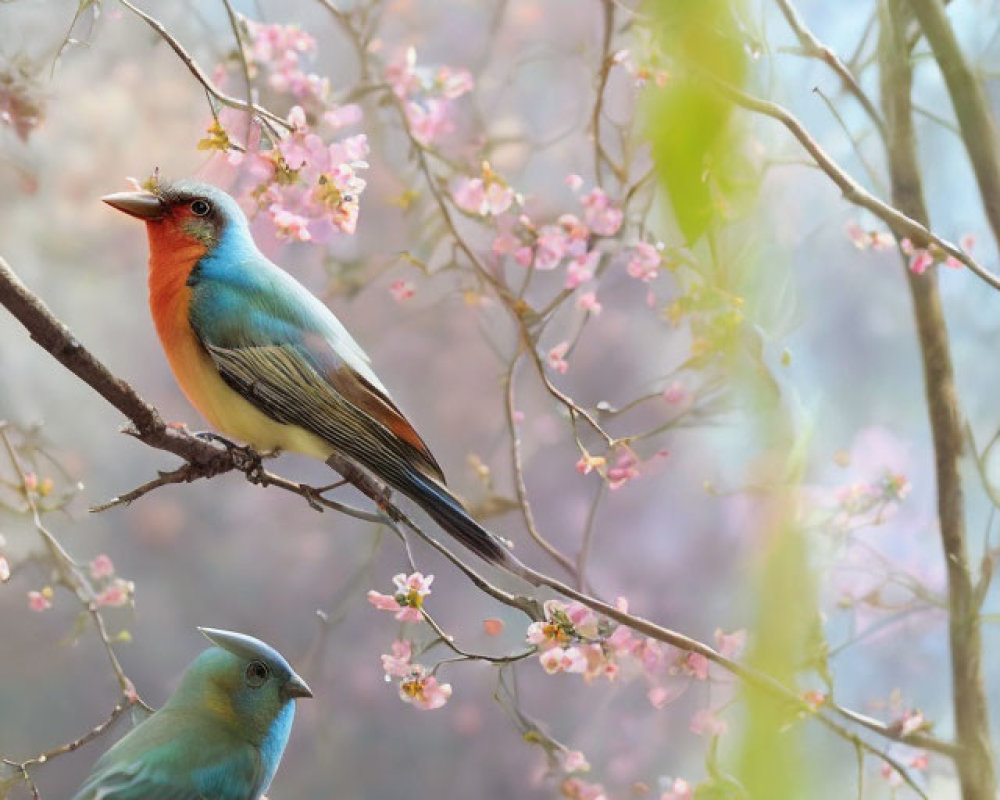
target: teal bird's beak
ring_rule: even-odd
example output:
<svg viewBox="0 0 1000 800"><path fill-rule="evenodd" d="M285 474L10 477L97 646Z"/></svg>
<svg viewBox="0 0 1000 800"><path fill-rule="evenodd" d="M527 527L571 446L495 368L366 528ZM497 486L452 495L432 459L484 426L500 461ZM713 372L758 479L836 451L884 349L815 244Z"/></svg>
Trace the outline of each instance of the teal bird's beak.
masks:
<svg viewBox="0 0 1000 800"><path fill-rule="evenodd" d="M112 193L102 197L101 200L114 208L132 216L147 221L154 221L162 219L165 213L164 204L156 194L146 191Z"/></svg>
<svg viewBox="0 0 1000 800"><path fill-rule="evenodd" d="M284 686L282 692L287 699L302 698L313 698L313 692L301 677L293 673Z"/></svg>

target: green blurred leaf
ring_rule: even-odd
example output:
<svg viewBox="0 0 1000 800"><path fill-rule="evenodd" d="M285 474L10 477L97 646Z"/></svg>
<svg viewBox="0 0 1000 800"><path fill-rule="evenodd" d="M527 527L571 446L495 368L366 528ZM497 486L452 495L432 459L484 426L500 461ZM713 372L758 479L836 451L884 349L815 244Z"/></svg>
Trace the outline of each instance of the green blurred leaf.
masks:
<svg viewBox="0 0 1000 800"><path fill-rule="evenodd" d="M671 77L663 87L650 89L649 120L653 155L660 180L666 189L679 227L689 242L697 240L717 218L730 216L747 183L747 170L742 156L739 132L732 129L732 104L707 87L697 76L706 73L735 87L744 84L747 70L747 57L734 3L729 0L699 0L695 2L651 2L646 5L654 17L661 49L672 67Z"/></svg>

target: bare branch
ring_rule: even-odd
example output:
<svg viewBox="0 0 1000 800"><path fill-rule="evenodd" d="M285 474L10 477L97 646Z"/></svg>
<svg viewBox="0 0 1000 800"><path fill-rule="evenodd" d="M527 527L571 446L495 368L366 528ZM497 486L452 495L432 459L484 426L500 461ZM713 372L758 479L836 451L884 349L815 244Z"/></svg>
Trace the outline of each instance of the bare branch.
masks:
<svg viewBox="0 0 1000 800"><path fill-rule="evenodd" d="M988 101L981 85L967 62L948 19L945 8L940 0L908 0L930 45L948 88L965 146L979 187L983 210L991 227L996 242L1000 247L1000 148L997 129L991 116Z"/></svg>
<svg viewBox="0 0 1000 800"><path fill-rule="evenodd" d="M819 40L805 24L791 0L776 0L778 6L800 43L803 55L823 61L840 77L845 89L856 98L875 125L884 142L886 136L885 123L871 100L863 90L854 75L848 67L831 48Z"/></svg>
<svg viewBox="0 0 1000 800"><path fill-rule="evenodd" d="M888 225L899 238L909 238L917 248L934 245L943 252L955 258L995 289L1000 289L1000 277L989 271L959 247L931 232L927 227L895 207L877 198L866 190L834 161L809 133L798 119L783 107L772 102L752 96L703 72L701 77L723 95L741 107L780 121L810 154L818 165L840 189L848 201L869 211Z"/></svg>
<svg viewBox="0 0 1000 800"><path fill-rule="evenodd" d="M184 48L166 29L163 24L134 5L127 0L118 0L121 4L143 20L171 47L191 73L213 99L225 106L244 111L291 131L291 123L258 104L243 101L225 93L218 89L193 58Z"/></svg>

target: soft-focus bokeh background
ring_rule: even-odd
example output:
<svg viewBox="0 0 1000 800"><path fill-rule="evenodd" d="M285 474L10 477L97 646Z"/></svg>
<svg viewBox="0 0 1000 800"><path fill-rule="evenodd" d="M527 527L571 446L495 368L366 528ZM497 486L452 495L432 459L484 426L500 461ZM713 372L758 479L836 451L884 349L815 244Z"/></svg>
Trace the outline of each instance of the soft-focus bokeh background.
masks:
<svg viewBox="0 0 1000 800"><path fill-rule="evenodd" d="M492 696L496 671L478 663L444 667L455 694L444 709L422 713L402 705L378 663L397 630L363 600L367 588L385 590L405 562L393 537L335 513L316 514L296 497L251 487L236 475L158 491L131 506L92 516L85 510L174 465L173 459L117 433L122 417L36 347L6 314L0 314L0 418L24 427L43 422L42 436L85 488L66 514L49 517L49 526L81 561L104 551L136 586L135 610L108 610L113 631L128 629L132 641L117 648L127 672L150 703L162 703L183 667L203 647L197 624L243 630L267 639L300 667L318 697L303 704L272 798L521 798L553 796L541 750L520 738ZM204 174L207 155L194 149L209 120L204 94L174 54L141 22L109 1L91 34L85 22L51 74L52 60L76 9L71 0L0 3L0 70L27 69L45 119L26 143L0 126L0 253L87 346L173 420L202 425L173 382L146 310L144 231L97 200L157 167L168 177ZM879 227L852 209L771 120L747 120L745 149L765 169L757 207L723 238L727 269L747 274L749 312L784 396L782 409L808 446L806 484L828 501L842 485L878 481L886 469L906 475L913 492L865 541L939 594L943 589L929 436L909 299L897 254L856 250L843 231L848 222ZM514 333L500 308L466 303L467 273L446 271L428 279L397 255L408 248L429 259L422 219L391 201L418 184L397 129L365 118L373 152L357 233L325 247L297 244L276 249L281 263L326 300L369 352L380 375L434 450L454 487L474 504L486 495L468 457L489 464L498 493L513 494L501 381ZM761 448L756 423L739 410L659 440L670 456L644 465L642 476L601 500L589 577L601 596L628 595L632 610L699 638L754 625L754 580L764 548L754 505L737 494ZM477 79L462 120L509 142L492 150L492 165L531 200L539 218L579 209L563 178L570 172L594 181L588 126L601 43L601 4L582 0L488 2L399 0L386 4L379 35L385 54L415 46L422 62L466 67ZM25 594L49 579L28 565L0 588L0 754L24 757L80 735L110 712L118 691L91 630L69 645L77 607L64 593L45 614L29 612ZM666 776L704 777L705 740L688 730L691 713L711 700L703 683L661 712L650 708L642 681L584 686L577 676L545 676L533 659L519 668L520 705L560 740L587 753L597 779L617 798ZM855 558L862 573L876 562L817 533L812 552L832 648L872 625L874 632L834 656L839 701L889 720L894 689L948 736L951 728L945 615L938 611L907 614L838 605L845 593L865 594L864 581L841 565ZM621 404L652 390L685 358L687 343L644 305L645 286L612 269L600 286L604 313L588 325L566 375L552 378L581 402ZM540 529L573 553L600 479L573 470L578 454L563 418L526 370L519 392L527 483ZM751 3L746 18L764 47L750 59L751 86L793 109L846 169L866 177L850 142L812 87L837 95L837 82L821 64L779 52L793 39L770 3ZM1000 425L994 352L1000 325L997 295L968 272L943 270L941 278L965 411L980 444ZM974 233L980 263L998 268L964 153L952 130L919 116L921 160L935 229L951 240ZM479 593L423 547L419 565L436 576L430 609L466 647L500 653L520 646L527 621ZM327 12L314 1L233 3L254 20L300 24L319 40L314 68L338 89L358 80L354 54ZM232 50L231 33L221 2L146 4L208 69ZM856 786L854 748L807 723L795 728L808 769L821 777L809 797L844 797ZM953 18L969 57L994 76L1000 68L997 2L955 0ZM870 3L803 1L799 9L820 38L848 54L865 29ZM67 797L109 742L106 737L35 772L44 798ZM990 508L969 467L970 543L976 558L990 535ZM923 107L950 119L951 110L936 68L922 61L915 90ZM12 561L39 545L28 520L3 512L0 524ZM490 521L528 560L555 572L512 513ZM925 780L933 797L957 797L949 767L933 759ZM288 455L276 465L281 473L323 484L327 470ZM987 687L1000 686L996 622L985 626ZM633 89L617 74L609 87L609 114L628 114ZM866 797L887 797L892 789L868 760ZM387 287L398 278L414 281L416 296L398 303ZM550 348L578 324L571 309L543 345ZM854 104L837 100L848 127L863 129L864 119ZM480 622L492 616L508 623L501 638L485 637ZM334 620L319 651L317 608ZM654 213L649 222L670 245L673 227ZM468 141L454 148L459 160L476 158ZM999 611L994 588L985 611Z"/></svg>

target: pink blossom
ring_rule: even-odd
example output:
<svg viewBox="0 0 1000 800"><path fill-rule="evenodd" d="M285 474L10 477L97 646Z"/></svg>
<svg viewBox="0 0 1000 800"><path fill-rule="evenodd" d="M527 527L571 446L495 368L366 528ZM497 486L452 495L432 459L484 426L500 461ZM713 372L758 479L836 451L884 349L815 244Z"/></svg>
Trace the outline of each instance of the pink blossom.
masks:
<svg viewBox="0 0 1000 800"><path fill-rule="evenodd" d="M601 253L595 250L573 258L569 262L567 266L567 274L564 286L568 289L574 289L593 278L594 271L601 257Z"/></svg>
<svg viewBox="0 0 1000 800"><path fill-rule="evenodd" d="M634 453L630 450L625 450L618 455L615 466L607 470L607 475L608 485L610 490L618 490L630 480L637 478L640 474L638 468L638 461Z"/></svg>
<svg viewBox="0 0 1000 800"><path fill-rule="evenodd" d="M505 232L499 234L494 240L491 248L493 253L498 256L511 254L519 248L520 243L519 239L511 233Z"/></svg>
<svg viewBox="0 0 1000 800"><path fill-rule="evenodd" d="M442 95L448 99L455 99L473 90L474 86L474 81L471 73L463 69L456 69L446 66L440 66L435 77L435 83L440 86Z"/></svg>
<svg viewBox="0 0 1000 800"><path fill-rule="evenodd" d="M399 603L394 596L382 594L373 590L369 590L366 597L372 606L379 610L394 611L398 611L401 607Z"/></svg>
<svg viewBox="0 0 1000 800"><path fill-rule="evenodd" d="M599 469L604 466L606 462L606 458L601 456L593 456L586 451L576 463L575 468L581 475L586 475L595 469Z"/></svg>
<svg viewBox="0 0 1000 800"><path fill-rule="evenodd" d="M51 604L52 591L49 587L45 587L42 591L28 591L28 597L29 607L31 611L41 612L51 608Z"/></svg>
<svg viewBox="0 0 1000 800"><path fill-rule="evenodd" d="M495 181L489 183L486 192L484 203L485 207L480 213L488 213L493 215L497 215L502 213L509 209L514 199L514 193L511 188Z"/></svg>
<svg viewBox="0 0 1000 800"><path fill-rule="evenodd" d="M574 192L578 191L582 186L584 182L582 176L572 173L566 176L565 181L566 185Z"/></svg>
<svg viewBox="0 0 1000 800"><path fill-rule="evenodd" d="M434 580L434 575L429 575L425 576L420 572L415 572L409 575L402 573L396 574L393 578L393 582L397 588L397 594L405 594L409 597L418 597L423 598L431 594L430 586Z"/></svg>
<svg viewBox="0 0 1000 800"><path fill-rule="evenodd" d="M591 767L584 754L578 750L564 750L559 753L560 764L564 772L568 773L589 771Z"/></svg>
<svg viewBox="0 0 1000 800"><path fill-rule="evenodd" d="M657 685L650 688L647 692L647 699L652 706L657 710L662 710L677 694L662 686Z"/></svg>
<svg viewBox="0 0 1000 800"><path fill-rule="evenodd" d="M928 250L916 250L909 263L909 270L915 274L922 275L934 263L934 259Z"/></svg>
<svg viewBox="0 0 1000 800"><path fill-rule="evenodd" d="M118 578L100 592L95 599L98 606L104 606L117 607L122 606L129 602L134 591L134 586L131 582Z"/></svg>
<svg viewBox="0 0 1000 800"><path fill-rule="evenodd" d="M925 771L928 767L929 761L928 752L921 751L913 756L909 763L909 766L914 769Z"/></svg>
<svg viewBox="0 0 1000 800"><path fill-rule="evenodd" d="M597 299L596 292L590 291L581 294L577 299L576 304L578 308L594 315L599 315L602 310L602 305Z"/></svg>
<svg viewBox="0 0 1000 800"><path fill-rule="evenodd" d="M450 104L440 99L431 97L426 99L421 103L410 101L405 104L405 111L413 137L422 144L427 145L455 130L455 124L451 116L452 110Z"/></svg>
<svg viewBox="0 0 1000 800"><path fill-rule="evenodd" d="M568 250L568 238L566 232L558 226L547 225L542 227L538 237L535 255L534 266L536 270L545 271L555 269L566 255Z"/></svg>
<svg viewBox="0 0 1000 800"><path fill-rule="evenodd" d="M432 710L442 707L452 695L452 688L450 684L440 684L433 675L425 676L423 668L414 664L408 677L401 681L399 688L399 695L402 700L422 710Z"/></svg>
<svg viewBox="0 0 1000 800"><path fill-rule="evenodd" d="M402 279L396 279L389 285L389 290L393 297L398 302L402 302L413 297L415 293L415 288L412 282Z"/></svg>
<svg viewBox="0 0 1000 800"><path fill-rule="evenodd" d="M685 671L699 681L705 681L708 677L709 664L708 660L704 655L697 653L687 653L683 660L682 666Z"/></svg>
<svg viewBox="0 0 1000 800"><path fill-rule="evenodd" d="M591 609L575 601L570 603L565 612L577 635L586 638L594 638L598 636L598 617Z"/></svg>
<svg viewBox="0 0 1000 800"><path fill-rule="evenodd" d="M691 397L689 393L682 382L678 381L673 381L663 393L664 399L668 402L675 405L685 404L690 401Z"/></svg>
<svg viewBox="0 0 1000 800"><path fill-rule="evenodd" d="M897 770L888 763L883 763L880 768L879 773L881 777L887 781L889 786L895 788L902 786L903 782L903 778Z"/></svg>
<svg viewBox="0 0 1000 800"><path fill-rule="evenodd" d="M894 239L892 235L885 231L865 231L855 222L850 222L845 226L845 230L849 239L860 250L864 250L870 248L874 250L884 250L889 248L893 245Z"/></svg>
<svg viewBox="0 0 1000 800"><path fill-rule="evenodd" d="M877 251L882 250L886 250L892 247L894 243L894 237L888 231L874 231L870 233L870 245L872 249Z"/></svg>
<svg viewBox="0 0 1000 800"><path fill-rule="evenodd" d="M587 660L580 648L571 646L567 648L556 646L542 652L538 658L546 673L553 674L560 672L575 673L584 673L587 668Z"/></svg>
<svg viewBox="0 0 1000 800"><path fill-rule="evenodd" d="M673 781L670 787L660 795L660 800L693 800L694 796L694 791L692 786L685 780L678 778Z"/></svg>
<svg viewBox="0 0 1000 800"><path fill-rule="evenodd" d="M452 191L452 196L459 208L470 213L479 214L485 203L485 187L483 181L479 178L470 179L463 177L458 180Z"/></svg>
<svg viewBox="0 0 1000 800"><path fill-rule="evenodd" d="M323 119L332 129L336 130L343 127L347 127L361 122L362 118L362 111L360 106L356 104L347 104L349 105L339 106L327 111L323 115Z"/></svg>
<svg viewBox="0 0 1000 800"><path fill-rule="evenodd" d="M739 655L745 646L747 633L745 629L740 629L728 634L724 633L720 627L715 630L714 636L719 653L725 657L729 658L733 658Z"/></svg>
<svg viewBox="0 0 1000 800"><path fill-rule="evenodd" d="M623 214L621 210L614 207L605 192L597 186L580 199L585 209L585 219L587 224L594 233L603 236L613 236L619 229L623 221Z"/></svg>
<svg viewBox="0 0 1000 800"><path fill-rule="evenodd" d="M847 236L854 246L861 250L865 249L867 245L866 235L861 227L857 222L851 221L845 227L845 231Z"/></svg>
<svg viewBox="0 0 1000 800"><path fill-rule="evenodd" d="M94 580L101 580L113 576L115 571L114 566L109 556L105 554L98 554L90 563L90 571L91 575Z"/></svg>
<svg viewBox="0 0 1000 800"><path fill-rule="evenodd" d="M484 619L482 624L484 633L489 636L495 637L500 635L504 631L505 624L502 619L492 618Z"/></svg>
<svg viewBox="0 0 1000 800"><path fill-rule="evenodd" d="M514 251L514 261L523 267L528 267L532 263L534 256L534 252L531 247L523 246Z"/></svg>
<svg viewBox="0 0 1000 800"><path fill-rule="evenodd" d="M301 60L303 56L316 50L316 42L310 35L294 26L269 25L246 19L245 23L251 39L251 45L248 60L254 66L267 72L267 83L275 91L289 94L304 102L318 104L324 101L329 92L329 80L305 70Z"/></svg>
<svg viewBox="0 0 1000 800"><path fill-rule="evenodd" d="M568 369L568 362L564 359L569 349L569 342L563 341L551 348L548 353L547 358L549 367L560 374L565 374Z"/></svg>
<svg viewBox="0 0 1000 800"><path fill-rule="evenodd" d="M408 576L402 573L395 575L393 581L396 587L396 593L391 596L370 590L367 595L369 601L376 609L396 612L395 619L402 622L421 622L423 618L420 610L423 604L424 598L431 593L430 585L433 581L434 575L425 576L421 573L415 572Z"/></svg>
<svg viewBox="0 0 1000 800"><path fill-rule="evenodd" d="M908 710L902 714L902 716L894 721L891 725L892 730L897 731L899 735L904 737L923 730L930 727L923 715L919 710Z"/></svg>
<svg viewBox="0 0 1000 800"><path fill-rule="evenodd" d="M587 255L590 237L590 230L579 218L572 214L562 214L558 220L559 226L563 229L566 249L565 254L570 257L581 257ZM594 251L593 263L589 266L594 267L600 257L599 251Z"/></svg>
<svg viewBox="0 0 1000 800"><path fill-rule="evenodd" d="M526 641L542 649L548 649L554 647L565 638L559 627L547 621L537 621L530 624L526 632Z"/></svg>
<svg viewBox="0 0 1000 800"><path fill-rule="evenodd" d="M617 656L622 656L631 654L633 646L635 642L633 635L630 629L623 625L619 625L614 630L606 639L606 646Z"/></svg>
<svg viewBox="0 0 1000 800"><path fill-rule="evenodd" d="M412 647L410 642L405 640L395 640L391 646L391 654L381 654L382 667L387 675L397 677L403 677L409 675L411 668L410 661L412 654Z"/></svg>
<svg viewBox="0 0 1000 800"><path fill-rule="evenodd" d="M695 713L690 722L690 730L697 735L713 736L718 736L723 734L727 731L728 727L726 722L718 718L714 712L709 709L701 709Z"/></svg>
<svg viewBox="0 0 1000 800"><path fill-rule="evenodd" d="M657 276L661 258L659 251L652 245L646 242L639 242L632 250L627 266L627 273L632 277L647 283L653 281Z"/></svg>
<svg viewBox="0 0 1000 800"><path fill-rule="evenodd" d="M312 238L309 229L309 221L303 216L294 213L276 203L269 206L268 211L277 230L278 238L287 238L299 241L308 241Z"/></svg>

